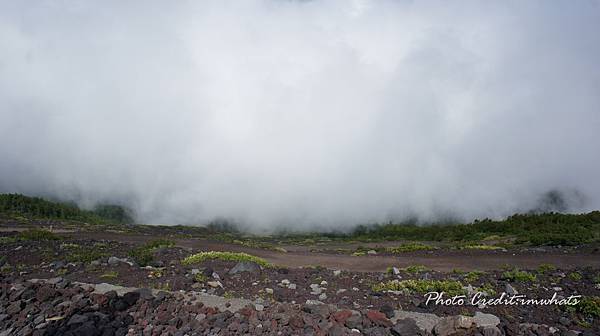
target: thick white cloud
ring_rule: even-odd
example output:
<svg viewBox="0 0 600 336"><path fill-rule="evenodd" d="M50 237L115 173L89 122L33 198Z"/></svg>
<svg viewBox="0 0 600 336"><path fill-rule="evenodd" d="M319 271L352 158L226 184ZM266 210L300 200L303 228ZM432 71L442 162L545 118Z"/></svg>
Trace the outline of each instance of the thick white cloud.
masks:
<svg viewBox="0 0 600 336"><path fill-rule="evenodd" d="M592 1L415 2L411 1L126 1L0 1L0 191L56 196L90 205L100 201L127 202L144 222L197 223L219 216L234 218L257 228L316 225L337 228L358 223L417 215L427 219L450 215L468 218L504 215L533 208L541 194L551 189L576 190L585 197L571 211L600 208L600 2Z"/></svg>

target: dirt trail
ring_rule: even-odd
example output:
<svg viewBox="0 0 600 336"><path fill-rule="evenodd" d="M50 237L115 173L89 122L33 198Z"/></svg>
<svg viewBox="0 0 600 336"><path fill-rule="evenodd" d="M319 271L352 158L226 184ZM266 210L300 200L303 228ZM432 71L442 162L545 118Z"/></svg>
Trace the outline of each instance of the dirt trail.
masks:
<svg viewBox="0 0 600 336"><path fill-rule="evenodd" d="M457 252L442 250L430 255L426 253L409 253L399 256L356 256L305 251L293 251L286 253L262 249L251 248L222 242L202 239L174 239L177 245L181 247L204 250L244 252L264 258L276 265L288 267L315 266L361 272L385 271L389 266L403 267L414 265L423 265L438 271L450 271L454 269L469 270L487 270L498 269L508 265L525 269L535 269L541 264L546 263L554 265L562 269L569 269L579 267L589 267L600 268L600 253L578 252L565 253L557 251L533 253L520 253L516 251L503 252L474 250L466 252ZM74 237L102 239L133 243L139 243L155 239L155 236L146 235L123 234L108 232L75 232L66 234Z"/></svg>

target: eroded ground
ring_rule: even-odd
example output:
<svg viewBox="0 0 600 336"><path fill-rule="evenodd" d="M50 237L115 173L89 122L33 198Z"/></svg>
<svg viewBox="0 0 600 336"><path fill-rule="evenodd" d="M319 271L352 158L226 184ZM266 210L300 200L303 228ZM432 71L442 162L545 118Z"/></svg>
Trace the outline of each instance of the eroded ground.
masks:
<svg viewBox="0 0 600 336"><path fill-rule="evenodd" d="M9 293L12 283L28 287L28 279L62 278L64 282L105 283L173 292L181 291L214 294L226 299L245 298L252 303L245 314L219 315L225 322L199 324L203 327L194 331L200 334L231 334L263 332L269 334L348 334L353 331L373 335L400 334L397 320L398 311L435 314L439 317L463 315L468 317L483 313L498 317L497 331L509 335L544 335L553 332L557 335L600 334L599 310L597 298L600 294L600 254L595 246L540 248L514 247L487 250L478 248L458 249L447 246L436 246L432 249L392 253L385 248L404 244L399 242L288 246L283 249L261 249L202 238L192 238L176 233L67 232L59 231L57 239L25 239L17 231L5 227L0 247L3 288L1 326L17 335L26 325L30 334L51 334L49 330L74 331L83 324L73 324L74 328L50 329L46 318L24 323L14 316L14 302L18 301L21 309L35 303ZM489 306L425 304L424 292L432 288L440 288L452 294L468 296L480 291L490 298L499 296L504 292L517 292L532 298L549 298L555 293L560 297L579 295L588 300L584 309L579 306ZM181 262L188 256L202 251L223 251L244 252L266 259L272 266L252 269L242 272L232 271L238 262L223 260L210 260L187 265ZM156 304L148 321L132 318L127 325L110 329L115 333L143 334L148 325L162 325L153 320L161 310L154 309L164 302L148 301L144 309ZM462 328L432 329L428 332L439 334L452 331L467 334L484 333L485 325L475 325ZM189 317L168 330L173 334L191 323ZM224 311L194 312L193 320L199 315L224 314ZM141 303L132 303L129 308L138 313ZM242 329L230 330L227 326L245 324ZM318 306L322 303L331 305L326 313ZM275 314L284 314L286 324L275 318ZM249 319L253 313L261 316L252 324ZM48 324L42 328L35 329L42 323ZM494 335L489 327L486 335ZM177 301L169 296L171 304ZM179 311L171 310L173 317Z"/></svg>

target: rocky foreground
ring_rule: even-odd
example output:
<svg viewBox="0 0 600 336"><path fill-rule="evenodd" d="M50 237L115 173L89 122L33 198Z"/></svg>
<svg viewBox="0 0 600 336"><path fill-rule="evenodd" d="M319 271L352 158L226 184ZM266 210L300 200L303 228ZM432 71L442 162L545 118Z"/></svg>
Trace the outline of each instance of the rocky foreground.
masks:
<svg viewBox="0 0 600 336"><path fill-rule="evenodd" d="M103 284L95 285L72 282L63 278L58 277L45 280L32 279L20 282L1 282L0 309L0 336L15 335L105 335L263 335L400 335L404 336L421 335L483 335L487 336L514 335L579 335L576 331L544 325L525 323L507 324L494 315L477 312L472 316L453 316L439 317L433 314L387 309L339 309L333 305L309 300L305 303L296 304L228 298L197 292L174 292L120 287ZM594 335L591 331L581 335Z"/></svg>

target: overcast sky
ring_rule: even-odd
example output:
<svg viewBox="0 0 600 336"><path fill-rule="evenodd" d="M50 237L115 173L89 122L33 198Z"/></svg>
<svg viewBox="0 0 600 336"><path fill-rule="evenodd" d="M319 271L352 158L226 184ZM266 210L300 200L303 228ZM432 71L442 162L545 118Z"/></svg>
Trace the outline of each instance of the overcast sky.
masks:
<svg viewBox="0 0 600 336"><path fill-rule="evenodd" d="M140 221L155 223L200 223L218 216L233 218L253 228L349 227L355 224L417 215L426 221L450 215L465 219L502 216L534 208L543 193L556 188L574 196L569 211L600 209L600 1L299 1L255 0L233 1L0 1L0 191L57 197L91 207L96 202L123 202L135 210Z"/></svg>

